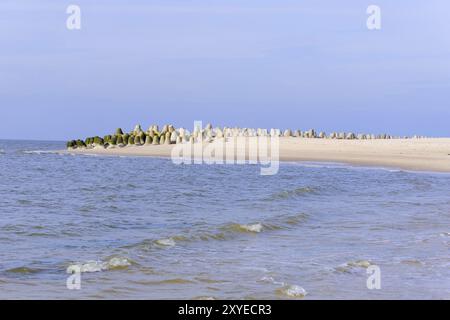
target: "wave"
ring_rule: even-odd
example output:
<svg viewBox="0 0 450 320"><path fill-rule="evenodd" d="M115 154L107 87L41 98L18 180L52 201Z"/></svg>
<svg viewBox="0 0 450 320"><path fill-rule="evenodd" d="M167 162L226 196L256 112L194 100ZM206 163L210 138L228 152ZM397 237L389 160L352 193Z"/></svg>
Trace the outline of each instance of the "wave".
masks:
<svg viewBox="0 0 450 320"><path fill-rule="evenodd" d="M212 296L195 296L197 297L193 297L192 300L216 300L216 298Z"/></svg>
<svg viewBox="0 0 450 320"><path fill-rule="evenodd" d="M60 236L60 232L47 231L45 227L43 226L38 225L34 225L26 226L22 224L8 224L1 227L0 226L0 230L17 235L29 237L56 237ZM23 204L24 203L19 201L19 203Z"/></svg>
<svg viewBox="0 0 450 320"><path fill-rule="evenodd" d="M33 274L38 273L43 271L40 269L32 268L24 266L20 267L12 268L5 271L9 273L22 274Z"/></svg>
<svg viewBox="0 0 450 320"><path fill-rule="evenodd" d="M401 260L400 263L403 264L414 266L423 266L424 264L421 260L415 259L403 259L405 260Z"/></svg>
<svg viewBox="0 0 450 320"><path fill-rule="evenodd" d="M306 290L302 287L297 285L286 285L276 290L277 294L289 297L296 298L303 298L308 294Z"/></svg>
<svg viewBox="0 0 450 320"><path fill-rule="evenodd" d="M210 284L215 284L219 283L230 282L226 280L221 280L213 279L202 277L195 277L194 279L199 282Z"/></svg>
<svg viewBox="0 0 450 320"><path fill-rule="evenodd" d="M289 190L285 190L274 194L269 197L269 200L281 200L293 198L303 196L309 194L318 194L319 192L318 188L316 187L311 187L305 186L307 187L301 187Z"/></svg>
<svg viewBox="0 0 450 320"><path fill-rule="evenodd" d="M373 263L367 260L358 260L356 261L351 261L343 264L335 268L336 271L346 273L350 273L355 271L359 269L366 269L373 264Z"/></svg>
<svg viewBox="0 0 450 320"><path fill-rule="evenodd" d="M37 155L46 154L58 154L62 153L60 151L50 150L25 150L21 152L25 154L39 154Z"/></svg>
<svg viewBox="0 0 450 320"><path fill-rule="evenodd" d="M111 257L105 261L97 260L90 260L83 263L78 263L70 265L67 270L80 271L78 272L84 273L97 272L111 270L119 270L126 269L133 264L135 264L135 262L127 258L123 257Z"/></svg>
<svg viewBox="0 0 450 320"><path fill-rule="evenodd" d="M161 246L170 247L175 246L176 244L175 240L172 238L168 238L164 239L160 239L155 241L156 244Z"/></svg>
<svg viewBox="0 0 450 320"><path fill-rule="evenodd" d="M287 284L283 282L275 281L273 277L267 276L265 276L260 279L260 281L265 282L271 283L272 284L282 286L275 290L276 294L293 298L304 298L308 293L304 288L298 285Z"/></svg>
<svg viewBox="0 0 450 320"><path fill-rule="evenodd" d="M284 282L280 282L276 281L275 280L273 277L269 276L263 276L260 280L261 282L265 282L277 285L285 286L285 283Z"/></svg>
<svg viewBox="0 0 450 320"><path fill-rule="evenodd" d="M304 161L284 161L280 162L283 165L315 168L332 169L342 169L362 171L382 171L392 173L399 173L414 174L432 176L449 176L450 174L449 172L442 172L422 170L411 170L393 167L387 167L379 165L369 165L355 164L335 162L321 161L316 162Z"/></svg>
<svg viewBox="0 0 450 320"><path fill-rule="evenodd" d="M283 163L291 166L297 166L311 168L337 169L363 170L381 170L391 172L404 172L406 171L399 168L395 168L379 166L372 166L366 165L354 164L343 162L321 161L287 161Z"/></svg>
<svg viewBox="0 0 450 320"><path fill-rule="evenodd" d="M135 281L135 283L147 285L155 285L174 284L191 284L196 282L188 279L178 278L169 278L171 279L155 280L149 280L139 281Z"/></svg>
<svg viewBox="0 0 450 320"><path fill-rule="evenodd" d="M209 241L214 240L221 241L230 240L240 236L253 234L256 235L268 231L280 230L285 229L285 230L290 229L306 220L308 214L302 213L291 215L285 215L262 222L244 223L228 223L223 225L217 226L210 230L198 230L195 232L188 231L184 234L170 236L165 238L153 239L146 239L138 243L125 246L122 248L139 248L145 251L153 249L162 249L176 246L178 243L182 243L200 241Z"/></svg>
<svg viewBox="0 0 450 320"><path fill-rule="evenodd" d="M254 233L259 233L263 230L264 226L260 223L248 224L241 224L233 223L223 227L224 232L225 231L235 232Z"/></svg>

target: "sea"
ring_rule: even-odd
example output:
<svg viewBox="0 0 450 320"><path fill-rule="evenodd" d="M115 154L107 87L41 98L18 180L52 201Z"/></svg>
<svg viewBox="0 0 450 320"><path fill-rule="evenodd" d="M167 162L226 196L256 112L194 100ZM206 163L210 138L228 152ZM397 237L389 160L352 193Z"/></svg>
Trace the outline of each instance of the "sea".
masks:
<svg viewBox="0 0 450 320"><path fill-rule="evenodd" d="M278 173L270 176L260 176L260 166L247 164L175 164L166 158L77 155L64 152L65 142L0 140L0 299L365 299L450 299L450 175L381 168L356 167L331 163L281 163Z"/></svg>

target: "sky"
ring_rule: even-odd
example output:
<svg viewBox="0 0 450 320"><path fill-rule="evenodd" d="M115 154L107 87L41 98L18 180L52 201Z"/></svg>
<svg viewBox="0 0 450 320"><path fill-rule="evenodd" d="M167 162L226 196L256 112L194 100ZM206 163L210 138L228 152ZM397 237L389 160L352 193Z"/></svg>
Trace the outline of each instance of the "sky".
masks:
<svg viewBox="0 0 450 320"><path fill-rule="evenodd" d="M217 126L236 126L327 131L343 131L405 135L450 136L450 2L446 0L411 1L371 0L304 0L290 1L276 0L70 0L1 0L0 5L0 139L64 140L113 133L118 126L130 131L138 123L147 128L152 124L170 124L191 128L195 119ZM81 30L70 30L66 28L67 8L71 3L81 7ZM381 7L381 30L368 30L366 9L371 3Z"/></svg>

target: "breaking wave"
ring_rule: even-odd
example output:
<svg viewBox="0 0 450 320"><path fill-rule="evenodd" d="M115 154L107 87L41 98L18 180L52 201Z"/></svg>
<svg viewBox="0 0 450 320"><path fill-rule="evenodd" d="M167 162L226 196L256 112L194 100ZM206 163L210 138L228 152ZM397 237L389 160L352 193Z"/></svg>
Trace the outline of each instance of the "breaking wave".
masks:
<svg viewBox="0 0 450 320"><path fill-rule="evenodd" d="M293 298L303 298L308 294L306 290L302 287L298 285L295 285L287 284L283 282L275 281L273 277L267 276L265 276L260 279L261 282L265 282L280 286L282 286L275 290L276 294Z"/></svg>
<svg viewBox="0 0 450 320"><path fill-rule="evenodd" d="M168 238L164 239L160 239L155 241L156 244L161 246L170 247L174 246L176 245L176 241L172 238Z"/></svg>
<svg viewBox="0 0 450 320"><path fill-rule="evenodd" d="M356 271L360 269L366 269L373 264L371 262L367 260L358 260L356 261L352 261L342 264L335 268L336 271L346 273L351 273Z"/></svg>
<svg viewBox="0 0 450 320"><path fill-rule="evenodd" d="M276 230L289 229L301 223L306 220L307 215L303 213L282 216L263 222L245 223L230 223L219 226L209 230L198 230L195 232L188 231L184 234L170 236L166 238L154 239L146 239L136 244L124 246L124 248L131 248L136 247L147 251L153 248L158 249L173 247L180 243L200 241L207 241L216 240L220 241L229 240L239 236L254 234L255 235L263 232Z"/></svg>
<svg viewBox="0 0 450 320"><path fill-rule="evenodd" d="M126 269L133 264L136 264L131 260L124 257L113 257L106 260L107 261L93 260L87 261L83 263L78 263L70 265L67 270L70 271L78 271L82 273L98 272L102 271L113 270L117 270Z"/></svg>
<svg viewBox="0 0 450 320"><path fill-rule="evenodd" d="M235 232L254 233L259 233L263 230L264 226L260 223L248 224L241 224L233 223L223 227L224 232L225 231Z"/></svg>
<svg viewBox="0 0 450 320"><path fill-rule="evenodd" d="M276 292L277 294L289 297L296 298L301 298L305 297L308 293L307 292L303 287L296 285L286 285L276 290Z"/></svg>

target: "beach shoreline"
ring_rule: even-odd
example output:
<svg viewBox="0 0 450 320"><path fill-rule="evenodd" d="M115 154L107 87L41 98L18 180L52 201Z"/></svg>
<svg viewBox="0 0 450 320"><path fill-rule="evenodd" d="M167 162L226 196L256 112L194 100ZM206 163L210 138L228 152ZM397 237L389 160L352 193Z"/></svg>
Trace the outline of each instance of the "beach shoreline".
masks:
<svg viewBox="0 0 450 320"><path fill-rule="evenodd" d="M359 166L381 167L414 171L439 172L450 172L450 138L393 139L360 140L314 139L291 137L279 137L279 161L298 162L337 163ZM176 144L169 145L156 145L130 146L110 148L97 147L90 149L83 149L64 150L65 153L99 155L130 156L171 157L172 151ZM204 149L209 143L203 143ZM248 156L248 148L245 155Z"/></svg>

